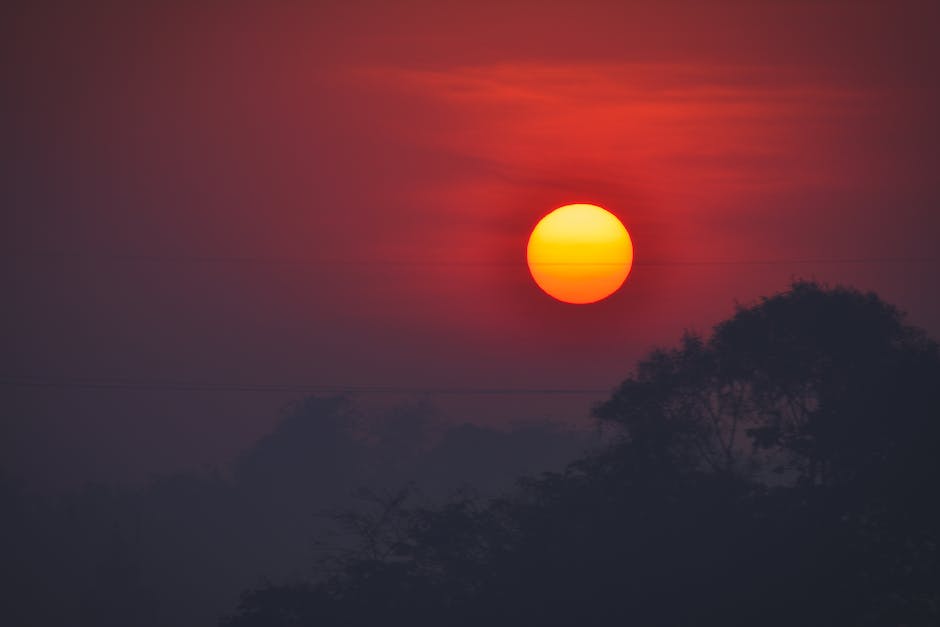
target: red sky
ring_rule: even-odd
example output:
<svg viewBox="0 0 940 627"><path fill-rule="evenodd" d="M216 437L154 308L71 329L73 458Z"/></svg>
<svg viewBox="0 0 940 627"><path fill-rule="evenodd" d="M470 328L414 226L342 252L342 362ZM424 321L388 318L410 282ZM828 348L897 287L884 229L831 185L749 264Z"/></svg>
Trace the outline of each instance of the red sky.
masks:
<svg viewBox="0 0 940 627"><path fill-rule="evenodd" d="M927 2L766 2L341 2L291 3L84 3L82 7L10 7L3 18L4 142L4 257L3 375L417 388L611 388L652 345L673 343L687 327L703 331L742 304L780 290L795 276L871 289L910 312L911 320L940 335L940 298L937 294L940 182L937 3ZM111 478L226 459L268 428L291 394L96 390L2 386L7 452L16 463L51 476L72 464L88 476ZM523 263L527 232L545 212L576 200L600 203L622 218L636 246L636 266L621 292L596 306L576 307L554 302L535 288ZM542 416L578 421L597 397L532 397L436 397L449 417L496 424Z"/></svg>

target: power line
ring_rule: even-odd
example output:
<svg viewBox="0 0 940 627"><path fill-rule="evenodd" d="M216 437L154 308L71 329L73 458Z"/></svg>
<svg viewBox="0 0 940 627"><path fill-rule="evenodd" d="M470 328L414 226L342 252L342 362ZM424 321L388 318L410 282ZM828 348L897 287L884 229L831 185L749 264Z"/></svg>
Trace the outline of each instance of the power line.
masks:
<svg viewBox="0 0 940 627"><path fill-rule="evenodd" d="M324 385L187 381L152 379L55 377L28 375L0 375L0 387L118 390L200 392L239 392L280 393L374 395L389 394L466 396L475 395L514 395L518 396L553 395L586 395L609 394L611 390L598 388L522 388L500 387L426 387L365 385L361 386L335 385Z"/></svg>
<svg viewBox="0 0 940 627"><path fill-rule="evenodd" d="M777 259L729 260L650 261L646 262L640 261L633 264L641 266L698 266L763 265L817 264L841 264L918 263L940 263L940 258L918 257L873 257L871 258L811 258Z"/></svg>
<svg viewBox="0 0 940 627"><path fill-rule="evenodd" d="M104 379L0 374L0 387L77 389L206 392L370 394L462 395L589 395L608 394L610 389L580 388L439 387L367 386L215 382L148 379ZM126 262L143 263L215 264L325 266L466 266L523 266L525 261L471 261L467 262L382 260L339 260L281 257L102 254L14 251L0 253L0 259L37 259L102 263ZM940 259L935 257L859 257L855 258L807 258L731 260L637 260L634 265L650 267L663 266L724 266L749 265L908 263L938 263Z"/></svg>
<svg viewBox="0 0 940 627"><path fill-rule="evenodd" d="M179 255L109 254L58 252L30 252L20 251L0 254L4 259L28 259L74 261L93 263L129 262L136 263L207 264L309 266L397 266L483 267L490 266L499 267L525 265L524 260L514 261L468 261L377 259L320 259L299 257ZM890 257L795 258L779 259L747 259L635 260L634 265L644 267L671 266L712 266L816 264L871 264L940 263L940 257L894 256ZM582 265L573 263L554 263L550 265ZM586 265L606 265L596 263Z"/></svg>

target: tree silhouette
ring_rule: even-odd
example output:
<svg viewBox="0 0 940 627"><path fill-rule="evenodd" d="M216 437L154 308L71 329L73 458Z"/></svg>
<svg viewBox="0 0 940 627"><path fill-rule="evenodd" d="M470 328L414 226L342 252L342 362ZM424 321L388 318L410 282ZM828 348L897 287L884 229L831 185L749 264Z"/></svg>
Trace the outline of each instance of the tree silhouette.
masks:
<svg viewBox="0 0 940 627"><path fill-rule="evenodd" d="M687 334L678 350L654 352L594 414L601 420L621 425L635 450L682 466L743 473L771 470L785 473L793 480L815 484L843 482L897 460L906 460L927 432L936 435L937 425L931 410L936 408L937 347L919 331L903 324L900 312L873 296L846 289L825 290L815 283L796 282L789 291L749 308L740 308L734 317L718 325L710 341Z"/></svg>
<svg viewBox="0 0 940 627"><path fill-rule="evenodd" d="M515 494L485 501L464 495L444 507L430 508L394 501L395 534L382 537L372 524L363 540L388 537L381 551L356 555L328 578L289 586L270 586L244 595L237 614L222 621L228 627L267 625L574 625L935 625L940 619L940 517L935 496L940 472L940 361L936 344L903 322L902 314L873 295L797 281L785 292L739 310L707 339L688 333L676 349L653 351L594 414L620 431L610 447L579 459L561 472L522 479Z"/></svg>

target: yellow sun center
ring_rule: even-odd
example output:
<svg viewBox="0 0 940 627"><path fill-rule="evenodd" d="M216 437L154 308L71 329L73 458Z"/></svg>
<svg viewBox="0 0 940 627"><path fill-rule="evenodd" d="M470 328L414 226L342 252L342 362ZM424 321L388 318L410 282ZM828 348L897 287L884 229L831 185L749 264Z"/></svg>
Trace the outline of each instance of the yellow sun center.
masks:
<svg viewBox="0 0 940 627"><path fill-rule="evenodd" d="M614 293L624 282L631 269L633 260L633 246L629 234L618 218L599 206L588 204L571 204L556 209L541 219L531 233L527 248L528 266L535 282L549 295L563 302L581 304L596 302Z"/></svg>

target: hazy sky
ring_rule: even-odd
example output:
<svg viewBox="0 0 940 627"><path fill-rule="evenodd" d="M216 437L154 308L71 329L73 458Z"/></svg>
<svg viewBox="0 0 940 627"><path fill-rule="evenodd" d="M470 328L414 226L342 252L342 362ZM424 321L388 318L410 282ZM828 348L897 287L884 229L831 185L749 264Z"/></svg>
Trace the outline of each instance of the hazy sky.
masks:
<svg viewBox="0 0 940 627"><path fill-rule="evenodd" d="M652 345L673 343L687 327L703 331L744 303L785 288L795 276L871 289L910 312L911 321L940 335L939 256L940 233L939 10L936 2L649 2L447 2L93 3L25 3L1 16L4 100L1 122L3 171L2 453L6 464L49 481L138 477L145 472L223 461L269 427L294 392L113 389L116 383L193 382L433 389L610 389ZM574 201L598 202L620 216L633 237L637 264L621 292L594 306L573 306L552 301L535 287L523 262L528 231L550 209ZM602 394L563 397L527 394L433 397L452 418L494 424L536 417L579 420ZM53 386L28 389L17 376Z"/></svg>

